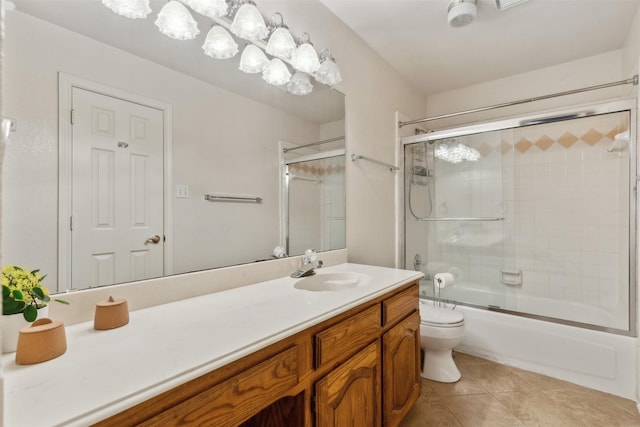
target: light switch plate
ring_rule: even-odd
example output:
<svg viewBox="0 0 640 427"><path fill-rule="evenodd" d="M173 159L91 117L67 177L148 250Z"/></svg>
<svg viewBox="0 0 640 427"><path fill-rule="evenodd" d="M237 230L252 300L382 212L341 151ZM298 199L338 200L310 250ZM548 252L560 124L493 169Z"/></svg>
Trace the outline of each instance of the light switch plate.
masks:
<svg viewBox="0 0 640 427"><path fill-rule="evenodd" d="M176 185L176 198L188 198L190 197L189 192L189 186L187 185Z"/></svg>

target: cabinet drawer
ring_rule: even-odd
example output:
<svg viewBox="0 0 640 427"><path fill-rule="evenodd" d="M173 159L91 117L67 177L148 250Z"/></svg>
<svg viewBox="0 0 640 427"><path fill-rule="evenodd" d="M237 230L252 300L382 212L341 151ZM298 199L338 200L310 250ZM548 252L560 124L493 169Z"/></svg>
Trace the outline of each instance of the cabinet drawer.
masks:
<svg viewBox="0 0 640 427"><path fill-rule="evenodd" d="M379 305L375 305L319 333L315 337L316 353L316 360L315 364L317 369L328 363L339 362L345 359L378 337L381 330L381 314Z"/></svg>
<svg viewBox="0 0 640 427"><path fill-rule="evenodd" d="M225 426L237 425L246 420L265 407L280 399L283 395L298 383L298 347L294 346L228 379L156 416L141 425L148 426L206 425Z"/></svg>
<svg viewBox="0 0 640 427"><path fill-rule="evenodd" d="M383 301L383 317L385 326L396 323L412 312L419 310L419 297L418 284L416 283L408 289L398 294Z"/></svg>

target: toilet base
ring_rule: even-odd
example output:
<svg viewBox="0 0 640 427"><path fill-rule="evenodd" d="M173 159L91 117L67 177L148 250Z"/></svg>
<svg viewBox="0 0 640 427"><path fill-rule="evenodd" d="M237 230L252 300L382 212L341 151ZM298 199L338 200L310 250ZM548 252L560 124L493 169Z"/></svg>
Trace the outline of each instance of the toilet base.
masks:
<svg viewBox="0 0 640 427"><path fill-rule="evenodd" d="M452 355L452 349L446 350L428 350L424 351L424 358L421 376L431 380L446 383L452 383L457 381L461 378L461 374L454 361Z"/></svg>

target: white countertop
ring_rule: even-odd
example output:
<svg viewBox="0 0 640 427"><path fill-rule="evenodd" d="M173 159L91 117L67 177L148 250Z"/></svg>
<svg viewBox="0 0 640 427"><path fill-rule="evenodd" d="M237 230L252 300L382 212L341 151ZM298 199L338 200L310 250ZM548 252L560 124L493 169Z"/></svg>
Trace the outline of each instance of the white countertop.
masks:
<svg viewBox="0 0 640 427"><path fill-rule="evenodd" d="M355 272L372 277L363 286L332 292L313 292L293 288L298 280L286 277L131 312L129 325L114 330L98 331L93 329L93 321L66 327L68 351L58 358L36 365L20 366L15 364L13 353L2 356L4 384L4 426L85 426L99 421L238 359L421 277L419 272L346 263L317 270L317 274L341 272Z"/></svg>

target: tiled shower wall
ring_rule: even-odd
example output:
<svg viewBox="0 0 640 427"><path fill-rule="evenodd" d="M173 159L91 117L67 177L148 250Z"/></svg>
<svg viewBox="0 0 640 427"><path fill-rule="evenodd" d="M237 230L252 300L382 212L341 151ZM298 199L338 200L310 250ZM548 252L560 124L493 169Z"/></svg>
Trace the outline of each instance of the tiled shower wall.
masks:
<svg viewBox="0 0 640 427"><path fill-rule="evenodd" d="M624 329L628 328L629 278L629 142L615 142L615 136L627 130L629 114L624 112L467 136L457 139L482 153L481 161L452 164L439 160L432 161L434 176L429 187L434 201L433 217L504 217L504 221L468 221L420 222L407 215L407 265L412 268L413 253L421 253L426 260L424 271L429 274L450 270L456 278L456 289L446 289L442 296L480 305L495 305L515 311L535 312L523 304L523 295L565 302L564 308L550 314L548 309L556 304L543 304L542 311L533 313L569 320L590 322L590 317L575 308L587 305L604 312L602 326ZM424 207L427 200L424 187L413 186L414 205ZM480 290L472 296L464 296L460 290L466 288ZM521 276L500 274L505 272L520 272ZM501 279L517 284L501 284ZM421 241L427 235L426 249ZM427 158L434 152L429 147Z"/></svg>

